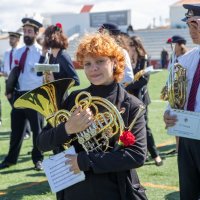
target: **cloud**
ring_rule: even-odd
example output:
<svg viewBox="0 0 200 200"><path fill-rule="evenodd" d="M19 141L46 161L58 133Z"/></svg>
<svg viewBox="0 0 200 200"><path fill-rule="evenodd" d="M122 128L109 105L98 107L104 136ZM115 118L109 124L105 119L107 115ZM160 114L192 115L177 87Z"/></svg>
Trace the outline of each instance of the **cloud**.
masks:
<svg viewBox="0 0 200 200"><path fill-rule="evenodd" d="M135 28L144 28L148 26L152 21L154 17L158 20L159 16L162 16L163 19L169 17L169 6L176 2L176 0L122 0L124 1L118 0L100 0L102 1L94 0L89 0L85 1L81 0L22 0L18 1L14 0L1 0L0 8L1 12L1 16L0 21L1 26L0 29L15 30L21 25L21 19L25 16L31 16L35 13L45 13L50 12L50 13L54 12L58 13L59 12L72 12L79 13L83 5L88 4L95 4L91 12L111 11L116 10L131 9L132 13L132 23Z"/></svg>

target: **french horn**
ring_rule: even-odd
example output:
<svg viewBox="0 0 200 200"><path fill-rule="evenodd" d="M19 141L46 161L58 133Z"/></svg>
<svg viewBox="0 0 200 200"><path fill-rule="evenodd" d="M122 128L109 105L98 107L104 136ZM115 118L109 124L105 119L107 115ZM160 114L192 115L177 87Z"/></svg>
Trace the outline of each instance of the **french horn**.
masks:
<svg viewBox="0 0 200 200"><path fill-rule="evenodd" d="M125 128L123 120L120 113L114 105L106 99L96 96L92 96L87 92L82 92L77 95L75 100L75 104L70 111L61 109L61 105L63 101L64 97L71 86L74 85L74 80L70 79L61 79L43 85L33 90L28 92L17 99L14 103L14 108L29 108L35 110L44 116L47 122L51 124L52 127L56 127L61 123L67 121L76 108L80 106L84 109L90 108L93 113L93 123L85 130L79 133L76 133L76 136L71 141L67 141L69 147L72 141L77 140L78 142L83 148L87 153L95 151L97 152L102 151L106 151L109 147L110 138L117 134L117 133L121 134Z"/></svg>
<svg viewBox="0 0 200 200"><path fill-rule="evenodd" d="M187 83L186 74L186 70L183 66L178 63L175 63L173 67L171 67L166 85L162 89L160 98L163 100L168 101L171 107L171 108L182 109L183 109L184 106L186 101L186 93Z"/></svg>

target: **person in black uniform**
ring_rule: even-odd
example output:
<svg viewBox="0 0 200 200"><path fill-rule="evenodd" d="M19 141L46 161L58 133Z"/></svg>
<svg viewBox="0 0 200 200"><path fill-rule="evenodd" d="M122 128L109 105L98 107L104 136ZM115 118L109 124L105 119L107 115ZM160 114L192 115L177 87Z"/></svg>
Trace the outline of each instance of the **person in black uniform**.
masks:
<svg viewBox="0 0 200 200"><path fill-rule="evenodd" d="M50 82L54 80L65 78L73 78L75 81L75 85L79 85L80 84L79 79L74 67L71 59L66 50L68 46L68 40L64 33L63 32L62 24L58 23L55 25L48 26L44 33L44 40L42 43L43 49L43 53L40 59L39 63L44 63L48 50L50 50L50 54L48 59L49 59L49 64L59 64L60 68L60 72L53 72L55 73L50 72L46 74L45 78L47 82ZM38 73L39 76L42 73Z"/></svg>
<svg viewBox="0 0 200 200"><path fill-rule="evenodd" d="M149 81L149 74L144 74L144 70L149 64L147 54L142 44L142 43L141 39L137 36L132 36L130 39L130 50L129 52L132 59L132 63L133 67L134 75L135 78L133 82L128 85L125 89L131 94L132 94L141 100L147 107L145 115L147 135L147 147L152 159L154 159L156 166L160 166L164 163L163 162L156 147L152 132L151 131L150 127L148 125L148 106L150 103L150 97L148 91L147 85Z"/></svg>
<svg viewBox="0 0 200 200"><path fill-rule="evenodd" d="M187 82L186 93L186 101L183 110L190 111L191 115L199 114L200 110L200 89L199 85L200 81L200 51L199 47L200 43L200 4L183 4L183 7L188 10L183 21L187 23L189 30L190 36L194 44L197 44L198 46L189 51L178 59L180 65L182 65L186 70L186 78ZM200 143L199 136L200 132L199 128L194 129L190 128L191 133L187 134L181 134L184 130L183 128L179 135L178 133L179 138L178 155L178 168L179 174L180 196L180 200L200 200ZM166 128L174 126L178 122L177 116L170 114L171 109L170 104L164 114L164 121L166 125ZM187 120L186 114L183 118ZM194 119L188 119L191 121ZM191 126L188 123L187 126ZM185 132L188 130L186 128Z"/></svg>
<svg viewBox="0 0 200 200"><path fill-rule="evenodd" d="M38 62L41 54L41 50L39 46L35 42L37 36L39 31L39 28L42 27L42 24L35 20L30 18L23 18L22 21L23 25L24 41L25 45L17 50L15 54L14 60L15 64L15 68L19 74L18 77L18 82L15 88L14 97L14 101L19 97L27 92L36 88L42 85L42 77L38 77L34 69L34 64ZM33 148L31 153L34 166L34 169L38 170L42 169L41 161L43 160L43 155L41 151L39 151L36 145L36 139L42 128L41 125L42 118L40 114L34 110L28 109L20 109L12 108L11 115L11 131L9 151L8 154L0 165L0 170L11 166L12 165L16 164L18 159L23 140L23 134L25 127L26 123L26 119L28 119L30 123L31 128L33 135Z"/></svg>
<svg viewBox="0 0 200 200"><path fill-rule="evenodd" d="M73 143L77 153L76 155L67 155L66 157L70 158L71 171L76 172L85 171L86 179L57 193L57 200L112 200L143 200L147 199L143 188L140 184L135 169L143 165L146 157L146 133L144 115L144 109L139 115L132 129L130 134L136 138L136 142L125 147L123 146L117 150L113 148L118 140L119 134L111 138L108 149L104 152L98 152L92 151L88 153L75 141ZM89 92L93 96L97 96L105 98L118 108L118 110L123 110L122 117L127 128L136 116L140 106L144 104L138 99L126 92L119 83L123 77L124 69L124 57L121 49L112 37L107 34L94 33L96 34L86 35L79 44L76 56L79 64L84 67L85 74L91 84L88 88L72 92L63 104L63 109L71 110L75 103L75 97L83 91ZM38 137L37 143L38 147L41 151L49 151L60 146L60 151L62 151L62 146L67 140L75 137L77 133L86 129L92 125L93 121L93 114L91 109L83 109L78 106L66 122L60 123L56 128L52 128L48 123L42 132Z"/></svg>

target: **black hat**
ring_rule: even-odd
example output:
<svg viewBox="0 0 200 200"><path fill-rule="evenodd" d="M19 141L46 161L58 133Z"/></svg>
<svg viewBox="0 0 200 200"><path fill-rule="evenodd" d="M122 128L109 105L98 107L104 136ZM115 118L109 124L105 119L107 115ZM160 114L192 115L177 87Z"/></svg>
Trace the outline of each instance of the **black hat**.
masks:
<svg viewBox="0 0 200 200"><path fill-rule="evenodd" d="M178 35L174 35L173 37L168 39L167 42L169 44L173 43L186 44L186 42L185 38L182 37Z"/></svg>
<svg viewBox="0 0 200 200"><path fill-rule="evenodd" d="M108 30L110 34L115 35L121 34L120 33L121 31L120 30L116 24L112 23L104 23L100 26L99 31L100 32L104 31L103 30L103 29Z"/></svg>
<svg viewBox="0 0 200 200"><path fill-rule="evenodd" d="M188 18L195 16L200 16L200 4L183 4L183 7L186 9L188 9L187 13L184 15L187 16L183 19L181 20L183 21L187 21Z"/></svg>
<svg viewBox="0 0 200 200"><path fill-rule="evenodd" d="M20 38L20 37L22 34L18 32L8 32L9 36L16 37L16 38Z"/></svg>
<svg viewBox="0 0 200 200"><path fill-rule="evenodd" d="M22 19L23 27L26 25L32 26L38 28L38 29L42 27L43 25L39 22L31 18L24 18Z"/></svg>

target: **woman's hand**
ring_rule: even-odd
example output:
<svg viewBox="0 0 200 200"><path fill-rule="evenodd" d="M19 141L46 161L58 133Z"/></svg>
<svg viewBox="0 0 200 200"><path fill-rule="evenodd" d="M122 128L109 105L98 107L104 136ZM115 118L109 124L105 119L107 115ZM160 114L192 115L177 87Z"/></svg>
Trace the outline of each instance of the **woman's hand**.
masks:
<svg viewBox="0 0 200 200"><path fill-rule="evenodd" d="M73 155L67 154L65 156L67 159L65 163L66 165L70 165L70 166L69 170L75 174L79 173L80 171L77 160L77 155Z"/></svg>
<svg viewBox="0 0 200 200"><path fill-rule="evenodd" d="M80 107L78 107L72 114L65 124L65 129L67 134L74 134L83 131L91 125L93 121L93 115L90 109L88 108L84 110Z"/></svg>
<svg viewBox="0 0 200 200"><path fill-rule="evenodd" d="M176 115L170 115L170 111L168 109L164 114L163 118L166 126L165 128L171 127L175 125L177 121L177 119Z"/></svg>
<svg viewBox="0 0 200 200"><path fill-rule="evenodd" d="M52 72L45 72L44 75L44 79L45 83L48 83L54 81L54 76Z"/></svg>

